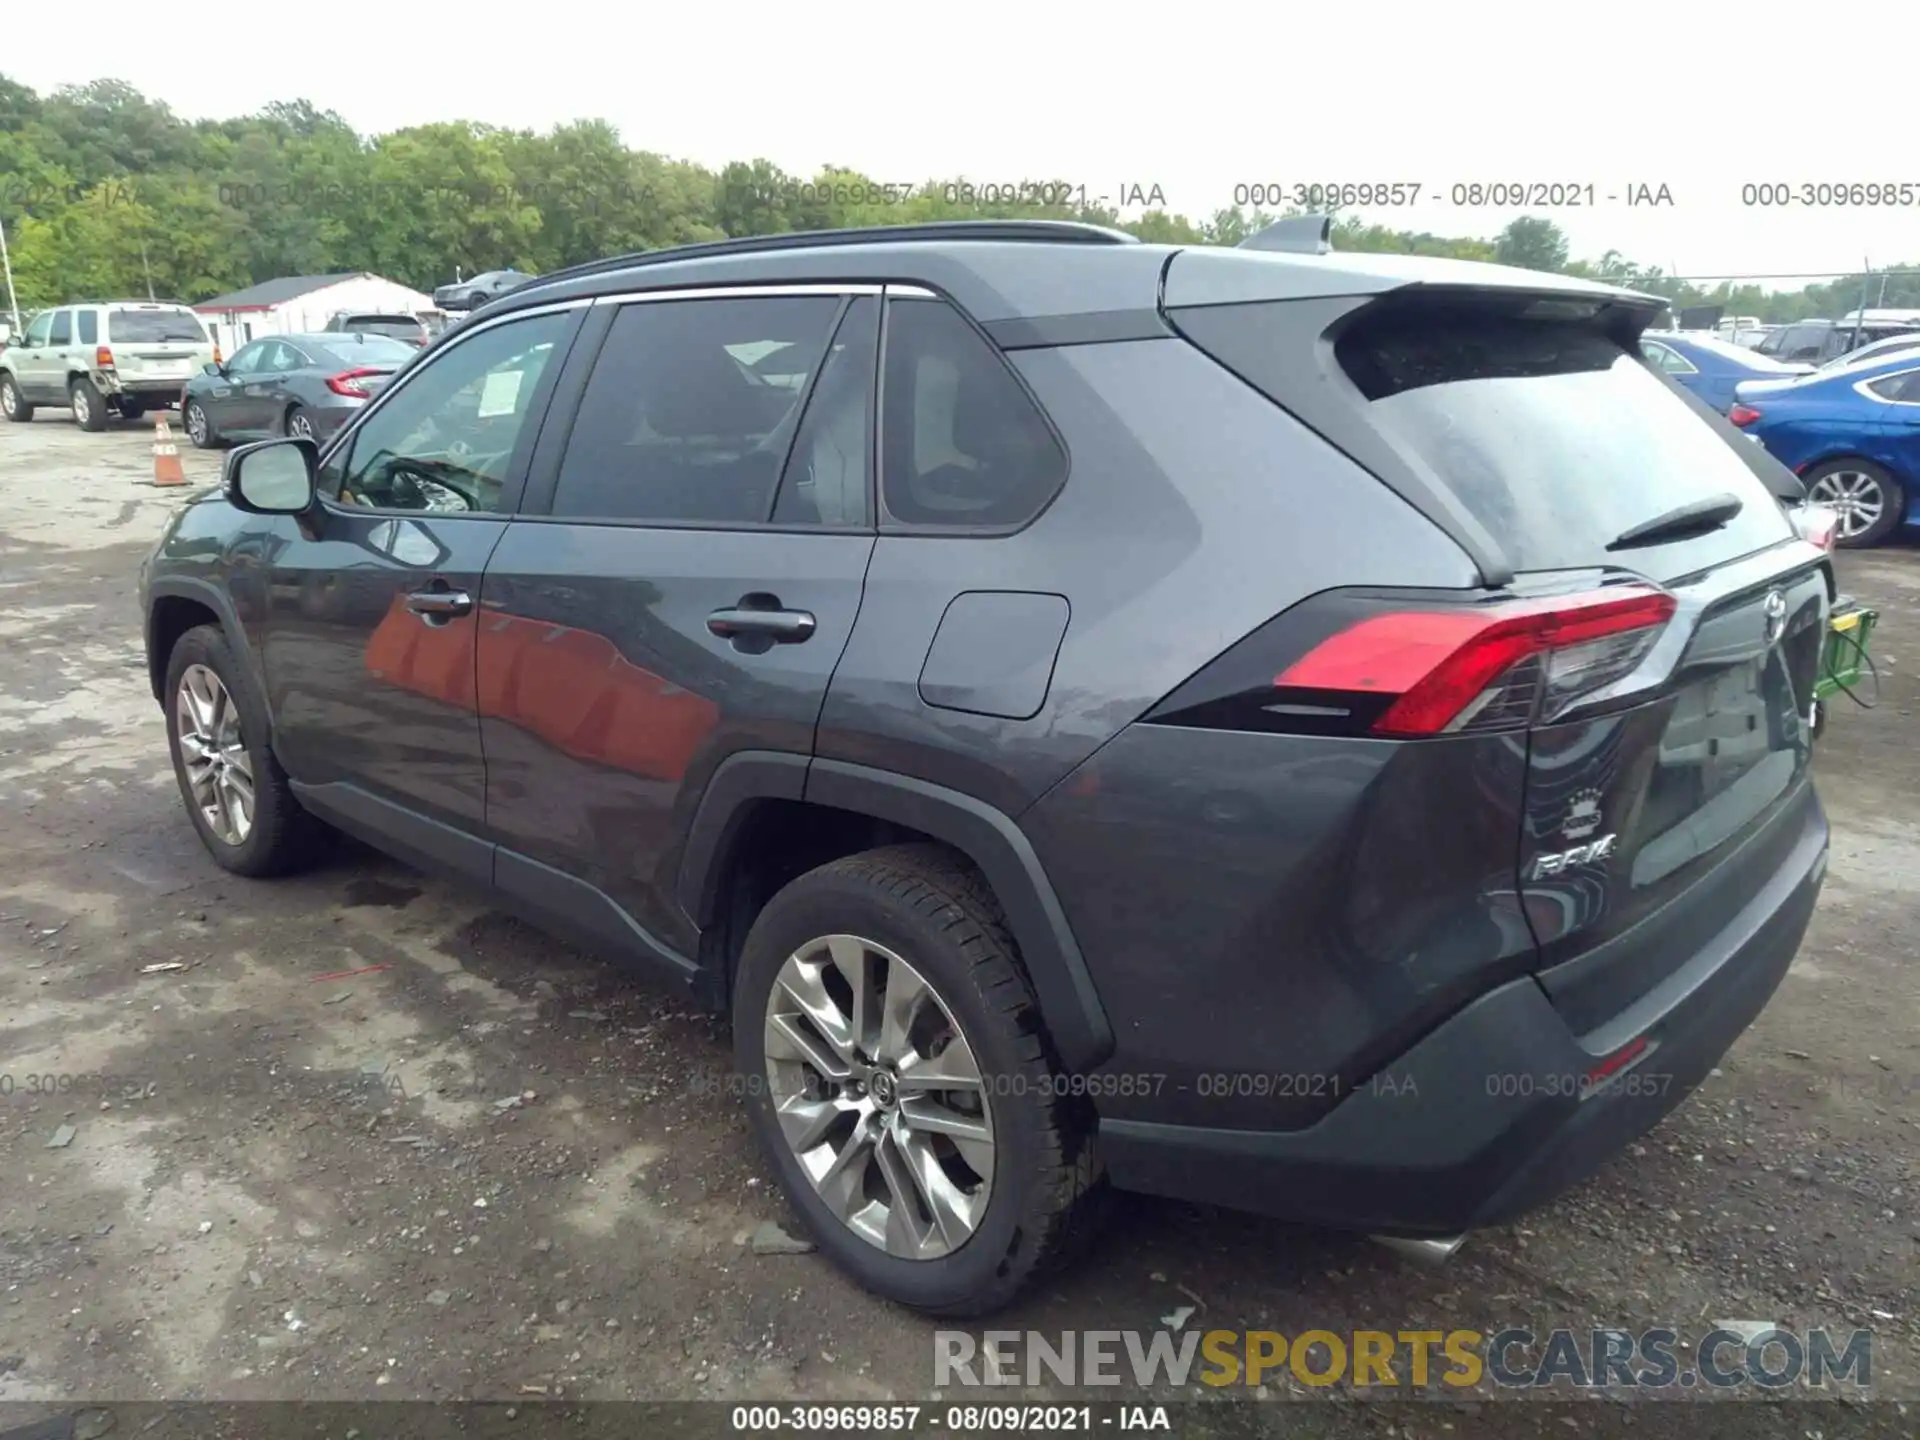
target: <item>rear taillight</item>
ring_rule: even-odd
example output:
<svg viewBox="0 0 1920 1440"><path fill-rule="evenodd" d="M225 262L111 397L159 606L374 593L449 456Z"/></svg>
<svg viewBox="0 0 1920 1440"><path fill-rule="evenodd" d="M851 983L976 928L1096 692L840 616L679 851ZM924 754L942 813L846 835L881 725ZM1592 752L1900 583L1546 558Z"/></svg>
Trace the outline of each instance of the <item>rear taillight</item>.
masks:
<svg viewBox="0 0 1920 1440"><path fill-rule="evenodd" d="M1570 595L1467 604L1402 594L1331 592L1289 611L1239 643L1148 713L1149 722L1207 728L1405 738L1518 729L1559 718L1575 702L1595 698L1638 668L1677 609L1672 595L1638 582Z"/></svg>
<svg viewBox="0 0 1920 1440"><path fill-rule="evenodd" d="M367 378L385 373L377 369L361 368L342 372L328 378L325 383L334 393L351 398L369 398L369 393L362 382Z"/></svg>
<svg viewBox="0 0 1920 1440"><path fill-rule="evenodd" d="M110 347L101 346L96 349L95 358L95 369L100 370L112 369L114 365L114 359Z"/></svg>
<svg viewBox="0 0 1920 1440"><path fill-rule="evenodd" d="M1526 725L1614 682L1636 667L1676 608L1672 596L1650 589L1621 587L1575 597L1524 601L1450 611L1408 611L1375 616L1332 636L1275 678L1275 692L1305 692L1325 697L1389 697L1391 702L1368 727L1373 734L1408 737Z"/></svg>
<svg viewBox="0 0 1920 1440"><path fill-rule="evenodd" d="M1744 427L1761 419L1761 411L1743 403L1736 402L1728 412L1728 420L1737 427Z"/></svg>
<svg viewBox="0 0 1920 1440"><path fill-rule="evenodd" d="M1840 517L1838 511L1825 505L1807 504L1796 507L1789 512L1797 532L1806 540L1824 550L1831 551L1835 548Z"/></svg>

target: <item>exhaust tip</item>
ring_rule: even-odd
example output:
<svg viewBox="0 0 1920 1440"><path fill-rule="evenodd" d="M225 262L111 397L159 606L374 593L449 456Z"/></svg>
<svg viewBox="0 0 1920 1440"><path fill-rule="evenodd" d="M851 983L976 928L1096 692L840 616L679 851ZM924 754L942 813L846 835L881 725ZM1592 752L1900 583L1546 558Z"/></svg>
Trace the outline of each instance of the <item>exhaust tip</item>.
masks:
<svg viewBox="0 0 1920 1440"><path fill-rule="evenodd" d="M1414 1238L1378 1235L1370 1237L1384 1246L1420 1263L1437 1266L1446 1262L1465 1243L1466 1235L1444 1238Z"/></svg>

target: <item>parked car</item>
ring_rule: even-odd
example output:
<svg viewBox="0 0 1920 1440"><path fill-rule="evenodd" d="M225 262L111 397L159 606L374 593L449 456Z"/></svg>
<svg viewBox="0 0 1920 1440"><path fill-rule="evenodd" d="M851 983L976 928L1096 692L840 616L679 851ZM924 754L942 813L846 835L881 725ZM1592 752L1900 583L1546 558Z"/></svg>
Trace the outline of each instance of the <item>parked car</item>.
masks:
<svg viewBox="0 0 1920 1440"><path fill-rule="evenodd" d="M1920 348L1908 348L1860 364L1822 371L1783 385L1741 385L1728 419L1759 440L1766 450L1801 477L1810 499L1838 511L1837 544L1854 549L1878 544L1903 525L1920 525Z"/></svg>
<svg viewBox="0 0 1920 1440"><path fill-rule="evenodd" d="M231 456L224 487L182 510L141 571L149 668L190 823L221 866L262 877L305 864L330 825L473 881L503 906L662 976L733 1020L734 1080L775 1176L822 1251L882 1296L944 1315L992 1310L1062 1257L1108 1185L1252 1209L1451 1251L1463 1232L1526 1212L1626 1148L1701 1082L1782 981L1827 870L1828 827L1810 778L1812 694L1832 591L1831 556L1795 531L1796 479L1649 369L1636 347L1657 300L1563 275L1421 257L1323 254L1330 222L1287 221L1237 249L1158 245L1088 225L985 221L755 238L653 253L552 275L498 301L423 352L328 444L273 440Z"/></svg>
<svg viewBox="0 0 1920 1440"><path fill-rule="evenodd" d="M323 329L324 334L354 333L386 336L420 348L426 345L434 333L421 316L403 312L353 312L343 311L331 317Z"/></svg>
<svg viewBox="0 0 1920 1440"><path fill-rule="evenodd" d="M1920 349L1920 332L1898 334L1869 343L1826 362L1819 368L1821 373L1831 373L1856 365L1879 361L1891 355Z"/></svg>
<svg viewBox="0 0 1920 1440"><path fill-rule="evenodd" d="M510 269L493 271L438 287L433 293L435 307L444 311L469 311L478 308L493 299L530 282L535 277Z"/></svg>
<svg viewBox="0 0 1920 1440"><path fill-rule="evenodd" d="M273 436L294 436L317 440L327 438L371 399L373 383L403 365L418 352L409 342L371 334L317 333L266 337L246 344L226 364L209 364L185 385L181 398L183 422L191 442L199 448L213 448L235 440Z"/></svg>
<svg viewBox="0 0 1920 1440"><path fill-rule="evenodd" d="M113 415L135 420L148 411L174 405L185 379L216 358L217 349L191 308L164 302L115 301L77 303L52 309L33 318L19 341L0 352L0 412L15 422L29 421L39 405L65 405L83 430L102 431Z"/></svg>
<svg viewBox="0 0 1920 1440"><path fill-rule="evenodd" d="M1641 337L1640 349L1649 361L1724 415L1734 402L1736 384L1748 379L1784 379L1812 372L1813 367L1806 364L1786 364L1716 337L1674 332L1649 332Z"/></svg>
<svg viewBox="0 0 1920 1440"><path fill-rule="evenodd" d="M1820 320L1806 320L1784 325L1754 347L1759 353L1788 362L1806 362L1819 366L1879 340L1909 335L1920 337L1920 321L1910 321L1893 316L1881 318L1870 312L1865 322Z"/></svg>

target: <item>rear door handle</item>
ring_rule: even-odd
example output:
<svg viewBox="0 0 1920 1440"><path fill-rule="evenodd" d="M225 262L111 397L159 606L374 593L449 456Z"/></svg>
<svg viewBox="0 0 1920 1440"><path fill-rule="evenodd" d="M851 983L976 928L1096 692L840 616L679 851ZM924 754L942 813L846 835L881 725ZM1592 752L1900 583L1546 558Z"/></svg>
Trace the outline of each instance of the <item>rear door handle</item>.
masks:
<svg viewBox="0 0 1920 1440"><path fill-rule="evenodd" d="M410 594L407 600L408 608L416 614L431 617L457 617L470 613L473 607L471 597L463 591L445 590L424 590Z"/></svg>
<svg viewBox="0 0 1920 1440"><path fill-rule="evenodd" d="M817 628L815 616L809 612L783 609L728 608L712 612L707 621L709 631L719 637L765 636L778 643L800 643L811 637Z"/></svg>

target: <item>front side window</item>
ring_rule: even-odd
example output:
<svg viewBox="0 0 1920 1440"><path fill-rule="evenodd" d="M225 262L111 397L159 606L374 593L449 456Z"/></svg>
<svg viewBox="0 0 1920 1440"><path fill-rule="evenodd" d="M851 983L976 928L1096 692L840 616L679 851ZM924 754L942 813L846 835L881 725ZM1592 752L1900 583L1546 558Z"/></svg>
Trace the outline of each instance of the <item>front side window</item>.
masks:
<svg viewBox="0 0 1920 1440"><path fill-rule="evenodd" d="M30 348L45 347L49 342L53 317L51 313L38 316L28 325L24 338L25 345Z"/></svg>
<svg viewBox="0 0 1920 1440"><path fill-rule="evenodd" d="M1067 457L1050 426L998 353L958 312L942 300L912 298L888 302L882 432L882 479L887 508L894 521L909 527L1003 529L1026 523L1048 504L1066 478Z"/></svg>
<svg viewBox="0 0 1920 1440"><path fill-rule="evenodd" d="M263 369L267 351L271 343L263 341L248 344L238 351L227 367L229 376L236 377L251 375Z"/></svg>
<svg viewBox="0 0 1920 1440"><path fill-rule="evenodd" d="M531 439L527 424L540 388L573 317L555 312L494 325L441 353L370 414L329 462L321 479L321 492L343 505L410 511L497 512L513 458L523 439Z"/></svg>

